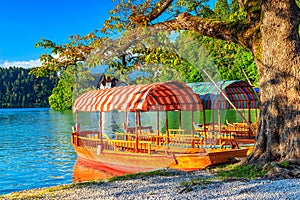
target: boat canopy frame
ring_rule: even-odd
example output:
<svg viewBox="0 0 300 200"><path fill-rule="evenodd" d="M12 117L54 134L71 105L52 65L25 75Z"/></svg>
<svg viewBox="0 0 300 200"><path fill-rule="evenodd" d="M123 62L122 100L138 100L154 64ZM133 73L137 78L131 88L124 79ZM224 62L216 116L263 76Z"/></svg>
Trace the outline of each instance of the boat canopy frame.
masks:
<svg viewBox="0 0 300 200"><path fill-rule="evenodd" d="M166 131L167 137L169 137L168 124L168 118L167 111L192 111L192 121L194 121L194 111L203 111L203 107L202 102L199 96L193 92L193 90L184 83L176 81L169 81L167 82L163 82L147 84L115 87L102 90L95 90L84 93L77 98L72 109L76 114L76 134L78 134L78 112L100 112L99 123L99 136L101 147L100 152L102 152L103 141L102 140L102 112L107 112L115 110L127 112L136 112L136 135L138 135L140 123L140 112L155 111L166 111ZM136 151L138 148L138 137L136 137ZM192 134L194 137L194 128L192 125Z"/></svg>
<svg viewBox="0 0 300 200"><path fill-rule="evenodd" d="M216 85L212 82L203 82L191 83L187 84L195 93L199 95L204 105L204 109L208 110L227 109L234 109L233 107L221 93L219 87L227 97L233 104L237 109L255 109L259 108L259 99L253 87L248 82L241 80L232 80L230 81L216 81Z"/></svg>
<svg viewBox="0 0 300 200"><path fill-rule="evenodd" d="M129 112L140 111L188 111L197 110L202 111L203 109L202 102L198 95L194 93L192 89L185 84L177 81L164 82L147 84L124 86L100 90L95 90L84 93L77 98L73 107L73 111L94 112L98 111L102 112L106 112L114 110Z"/></svg>
<svg viewBox="0 0 300 200"><path fill-rule="evenodd" d="M260 107L260 102L259 97L254 89L252 85L247 82L242 80L220 81L214 82L209 76L210 82L199 82L186 84L198 95L202 101L203 107L203 116L205 122L205 110L218 110L219 127L221 127L220 114L220 110L230 109L234 109L239 115L249 126L249 127L254 133L255 131L251 124L251 118L250 109L255 109L256 113L256 120L258 117L258 111L257 111ZM241 114L238 109L248 110L248 120L243 116L246 114ZM214 112L212 112L213 123L214 125Z"/></svg>

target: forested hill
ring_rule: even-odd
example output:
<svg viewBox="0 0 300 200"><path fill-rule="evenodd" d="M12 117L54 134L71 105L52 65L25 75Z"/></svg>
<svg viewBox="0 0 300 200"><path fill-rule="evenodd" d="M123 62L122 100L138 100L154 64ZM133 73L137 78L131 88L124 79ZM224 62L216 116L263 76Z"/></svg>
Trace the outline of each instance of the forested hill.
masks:
<svg viewBox="0 0 300 200"><path fill-rule="evenodd" d="M48 97L51 95L53 88L57 85L58 79L57 77L49 77L51 78L43 77L37 78L33 75L29 73L30 69L19 68L15 67L5 68L0 67L0 108L11 108L34 107L49 107Z"/></svg>

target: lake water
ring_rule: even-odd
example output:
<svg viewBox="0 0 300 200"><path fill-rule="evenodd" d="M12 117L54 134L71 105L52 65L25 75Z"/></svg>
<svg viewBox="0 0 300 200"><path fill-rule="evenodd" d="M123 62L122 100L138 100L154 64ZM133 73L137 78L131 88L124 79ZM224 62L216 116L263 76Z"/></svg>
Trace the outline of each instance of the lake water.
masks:
<svg viewBox="0 0 300 200"><path fill-rule="evenodd" d="M70 134L71 128L74 123L74 118L72 112L57 112L44 108L36 109L0 109L0 132L1 136L0 143L0 194L4 194L16 191L35 188L45 187L73 182L73 169L77 157L70 142Z"/></svg>
<svg viewBox="0 0 300 200"><path fill-rule="evenodd" d="M72 127L75 123L75 117L71 111L65 112L59 112L46 108L33 108L31 109L0 109L0 132L1 136L0 143L0 195L12 192L36 188L46 187L75 182L105 178L117 175L112 172L106 172L92 169L87 167L76 161L77 156L71 144L70 135ZM125 118L125 113L118 114L116 113L106 113L103 118L104 128L105 133L110 134L109 130L117 130L122 129L121 125ZM83 129L99 130L99 113L80 113L81 127ZM151 119L152 115L146 115L142 118L148 123L153 123ZM130 121L134 116L129 117ZM163 127L163 123L159 126ZM157 125L153 124L154 128Z"/></svg>
<svg viewBox="0 0 300 200"><path fill-rule="evenodd" d="M76 162L77 156L71 144L70 135L72 127L75 123L75 117L71 111L65 112L58 112L45 108L38 108L34 109L0 109L0 195L16 191L45 187L76 182L110 177L117 174L100 171L88 168ZM99 113L82 113L80 116L81 128L99 130ZM111 117L113 113L108 113L103 117L104 128L104 132L111 130L117 130L122 129L121 125L124 121L125 115ZM155 117L157 113L151 113L141 117L143 122L153 127L157 127ZM164 121L165 117L161 112L159 128L165 127ZM169 116L169 127L171 127L172 118L177 119L177 115L172 116L174 117ZM134 124L136 123L130 120L135 116L129 116L129 123Z"/></svg>

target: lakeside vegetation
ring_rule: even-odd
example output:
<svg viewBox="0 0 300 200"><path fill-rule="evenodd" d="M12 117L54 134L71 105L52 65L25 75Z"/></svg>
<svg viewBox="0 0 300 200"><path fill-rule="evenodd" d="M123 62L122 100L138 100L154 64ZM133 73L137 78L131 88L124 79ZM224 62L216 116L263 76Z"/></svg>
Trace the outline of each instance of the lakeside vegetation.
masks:
<svg viewBox="0 0 300 200"><path fill-rule="evenodd" d="M29 74L30 69L19 68L17 67L4 68L0 67L0 108L17 108L40 107L49 107L49 103L48 99L52 92L53 88L57 85L58 77L54 76L48 77L42 77L36 78L33 74Z"/></svg>

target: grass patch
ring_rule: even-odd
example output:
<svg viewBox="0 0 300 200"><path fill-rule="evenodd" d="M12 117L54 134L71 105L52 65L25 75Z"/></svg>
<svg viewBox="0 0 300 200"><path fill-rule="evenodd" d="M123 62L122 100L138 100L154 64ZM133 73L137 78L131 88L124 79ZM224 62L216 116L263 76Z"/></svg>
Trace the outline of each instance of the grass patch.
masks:
<svg viewBox="0 0 300 200"><path fill-rule="evenodd" d="M184 187L187 186L191 185L194 186L203 186L208 185L212 183L212 179L202 178L196 178L198 179L194 179L186 182L183 182L179 185Z"/></svg>
<svg viewBox="0 0 300 200"><path fill-rule="evenodd" d="M173 176L177 174L171 171L161 170L155 170L153 171L145 172L141 172L132 174L128 174L121 176L115 176L111 178L108 179L108 182L111 182L121 180L130 180L143 178L157 176Z"/></svg>
<svg viewBox="0 0 300 200"><path fill-rule="evenodd" d="M278 164L282 167L287 168L288 168L290 164L289 161L283 161Z"/></svg>
<svg viewBox="0 0 300 200"><path fill-rule="evenodd" d="M260 167L249 164L249 165L242 166L244 165L228 165L222 168L216 168L216 176L223 178L221 179L232 178L239 178L252 179L256 179L264 176L267 172L262 169L262 167Z"/></svg>

